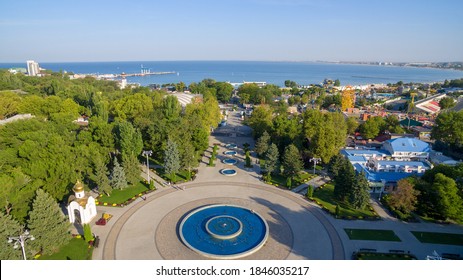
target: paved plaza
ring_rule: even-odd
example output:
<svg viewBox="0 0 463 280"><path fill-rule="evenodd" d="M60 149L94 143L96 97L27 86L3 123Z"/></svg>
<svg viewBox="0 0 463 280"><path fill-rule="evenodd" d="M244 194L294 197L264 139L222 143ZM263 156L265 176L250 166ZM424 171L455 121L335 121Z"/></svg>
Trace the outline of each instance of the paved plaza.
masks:
<svg viewBox="0 0 463 280"><path fill-rule="evenodd" d="M363 248L371 248L383 252L391 250L409 251L420 259L424 258L435 250L440 253L463 254L463 246L428 244L421 243L411 234L410 230L455 233L463 234L463 227L454 225L440 225L429 223L405 223L392 218L373 200L373 206L383 220L377 221L351 221L335 219L307 200L299 193L264 184L261 180L260 169L253 156L253 168L244 168L244 153L242 149L244 143L254 144L246 127L239 125L237 115L229 119L229 126L210 137L210 147L206 152L202 160L195 180L178 186L157 186L157 190L147 196L145 200L140 198L128 206L121 208L98 207L99 212L110 212L113 216L106 226L93 226L94 233L100 237L100 246L94 250L93 259L118 260L157 260L206 259L182 243L179 236L178 228L182 218L192 211L202 206L216 204L231 204L245 207L257 212L266 220L269 226L269 237L265 245L258 251L244 259L272 260L285 259L304 259L313 260L350 259L353 252ZM371 229L392 229L401 240L400 242L387 242L350 240L344 230L346 228ZM225 144L237 144L236 167L222 163L222 159L229 158L224 154L226 150ZM220 144L215 167L207 167L214 143ZM236 176L225 176L219 173L222 168L234 168L237 172ZM323 182L323 177L316 177L316 182Z"/></svg>

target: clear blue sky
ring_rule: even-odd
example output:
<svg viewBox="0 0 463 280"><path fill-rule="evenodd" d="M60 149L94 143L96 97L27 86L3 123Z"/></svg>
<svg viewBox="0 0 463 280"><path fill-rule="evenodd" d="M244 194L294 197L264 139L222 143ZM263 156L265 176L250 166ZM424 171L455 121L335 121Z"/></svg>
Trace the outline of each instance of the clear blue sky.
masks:
<svg viewBox="0 0 463 280"><path fill-rule="evenodd" d="M161 0L125 0L79 0L75 1L23 0L14 1L0 0L0 62L20 62L31 59L41 62L76 61L185 60L289 60L306 61L323 60L334 61L463 61L463 0L350 0Z"/></svg>

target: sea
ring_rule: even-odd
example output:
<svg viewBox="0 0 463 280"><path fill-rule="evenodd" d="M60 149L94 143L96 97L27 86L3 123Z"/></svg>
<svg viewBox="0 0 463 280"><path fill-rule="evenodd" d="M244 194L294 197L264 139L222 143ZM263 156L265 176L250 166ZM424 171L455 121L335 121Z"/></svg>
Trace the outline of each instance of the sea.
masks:
<svg viewBox="0 0 463 280"><path fill-rule="evenodd" d="M126 61L124 62L67 62L53 63L39 62L41 68L57 71L65 71L77 74L119 74L123 73L130 74L141 73L142 68L151 72L172 72L169 74L137 76L128 77L126 81L146 86L152 84L163 84L183 82L188 85L194 82L198 82L209 78L214 80L234 83L253 82L264 82L284 87L285 80L291 80L296 82L300 85L319 84L326 79L339 79L342 85L359 85L395 83L399 81L427 83L463 78L463 71L456 70L382 65L349 64L333 63L309 62L274 62L252 61ZM0 63L0 68L26 67L26 62L22 63Z"/></svg>

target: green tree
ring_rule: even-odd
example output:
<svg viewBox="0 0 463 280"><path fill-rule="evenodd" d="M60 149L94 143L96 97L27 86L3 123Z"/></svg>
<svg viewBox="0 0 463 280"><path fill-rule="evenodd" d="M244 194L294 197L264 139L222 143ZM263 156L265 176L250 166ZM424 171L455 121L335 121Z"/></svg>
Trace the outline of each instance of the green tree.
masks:
<svg viewBox="0 0 463 280"><path fill-rule="evenodd" d="M174 121L178 119L180 117L181 109L180 103L178 101L177 97L172 95L168 95L163 99L162 104L162 112L165 119L169 121Z"/></svg>
<svg viewBox="0 0 463 280"><path fill-rule="evenodd" d="M463 111L456 112L450 111L439 114L435 121L436 123L433 127L431 134L433 139L452 145L459 148L463 147Z"/></svg>
<svg viewBox="0 0 463 280"><path fill-rule="evenodd" d="M272 123L272 111L270 107L266 106L259 106L254 109L254 110L251 116L248 120L249 125L253 130L254 137L257 139L258 138L262 135L264 131L271 131Z"/></svg>
<svg viewBox="0 0 463 280"><path fill-rule="evenodd" d="M346 121L347 127L347 132L349 135L353 135L356 131L359 125L355 117L348 117Z"/></svg>
<svg viewBox="0 0 463 280"><path fill-rule="evenodd" d="M164 163L165 173L170 175L170 179L173 183L175 180L175 174L179 171L180 167L180 158L178 149L176 143L169 139L167 143L167 145L164 156Z"/></svg>
<svg viewBox="0 0 463 280"><path fill-rule="evenodd" d="M245 167L250 168L252 167L250 155L250 153L248 150L245 155Z"/></svg>
<svg viewBox="0 0 463 280"><path fill-rule="evenodd" d="M104 193L108 196L110 196L112 189L109 178L108 179L109 172L105 163L102 158L102 156L98 154L94 159L94 168L93 179L96 184L98 187L98 191Z"/></svg>
<svg viewBox="0 0 463 280"><path fill-rule="evenodd" d="M36 193L36 197L32 205L32 209L29 213L28 227L31 233L35 238L34 242L29 243L31 246L44 254L51 254L59 250L59 248L68 243L71 237L69 233L69 222L62 212L59 206L53 198L43 190L39 189Z"/></svg>
<svg viewBox="0 0 463 280"><path fill-rule="evenodd" d="M365 139L371 139L377 137L381 131L381 128L385 126L385 122L383 118L377 116L375 117L369 118L368 120L359 127L360 132Z"/></svg>
<svg viewBox="0 0 463 280"><path fill-rule="evenodd" d="M341 84L339 79L337 79L334 81L334 85L335 87L339 87Z"/></svg>
<svg viewBox="0 0 463 280"><path fill-rule="evenodd" d="M127 188L127 181L124 169L119 163L116 156L115 158L114 156L113 171L112 169L111 179L110 183L113 189L117 189L121 190Z"/></svg>
<svg viewBox="0 0 463 280"><path fill-rule="evenodd" d="M197 155L193 146L189 140L188 142L184 143L183 148L181 155L181 168L188 170L188 176L187 180L191 180L191 169L192 167L196 167L198 163Z"/></svg>
<svg viewBox="0 0 463 280"><path fill-rule="evenodd" d="M445 110L451 108L455 105L455 102L453 98L451 97L444 97L439 101L439 105L442 110Z"/></svg>
<svg viewBox="0 0 463 280"><path fill-rule="evenodd" d="M83 227L84 233L84 237L85 241L89 242L93 240L94 240L92 232L90 225L91 224L84 224Z"/></svg>
<svg viewBox="0 0 463 280"><path fill-rule="evenodd" d="M0 260L17 260L21 259L21 250L14 249L13 244L8 243L7 241L9 237L16 237L22 234L22 227L19 222L14 219L11 215L6 215L0 210L0 240L3 242L0 242ZM28 249L26 253L30 253Z"/></svg>
<svg viewBox="0 0 463 280"><path fill-rule="evenodd" d="M462 198L458 194L459 191L454 180L440 173L435 175L434 182L432 185L432 189L435 191L437 200L436 207L436 211L438 215L445 219L450 219L458 221L463 221L463 202Z"/></svg>
<svg viewBox="0 0 463 280"><path fill-rule="evenodd" d="M420 192L414 189L414 186L409 179L402 179L397 182L397 188L387 195L387 204L391 207L405 214L409 214L416 209L417 199Z"/></svg>
<svg viewBox="0 0 463 280"><path fill-rule="evenodd" d="M175 87L177 92L183 92L186 87L185 83L184 82L180 82L176 84Z"/></svg>
<svg viewBox="0 0 463 280"><path fill-rule="evenodd" d="M349 191L349 202L354 208L359 209L364 209L369 203L370 194L369 193L369 184L367 179L366 178L364 173L359 173L354 176L354 180L352 186Z"/></svg>
<svg viewBox="0 0 463 280"><path fill-rule="evenodd" d="M21 98L15 93L13 92L7 91L5 92L0 92L0 120L3 119L8 118L17 114L18 112L21 101Z"/></svg>
<svg viewBox="0 0 463 280"><path fill-rule="evenodd" d="M121 121L117 126L117 141L118 147L121 153L127 155L139 155L143 148L143 143L141 133L134 128L132 124L126 121Z"/></svg>
<svg viewBox="0 0 463 280"><path fill-rule="evenodd" d="M303 169L303 163L299 151L295 145L291 144L291 145L287 146L284 153L283 160L282 164L283 164L284 171L287 176L293 176Z"/></svg>
<svg viewBox="0 0 463 280"><path fill-rule="evenodd" d="M136 185L140 180L140 176L141 172L140 167L140 163L135 155L131 154L129 155L123 154L122 157L122 164L126 177L128 183L132 185Z"/></svg>
<svg viewBox="0 0 463 280"><path fill-rule="evenodd" d="M255 146L255 150L258 155L262 157L262 155L263 157L269 148L270 142L270 135L266 132L268 131L264 131L262 135L257 141Z"/></svg>
<svg viewBox="0 0 463 280"><path fill-rule="evenodd" d="M346 201L348 198L355 179L355 171L353 167L347 159L343 158L338 171L338 175L334 177L334 181L335 185L333 194L335 199L342 201Z"/></svg>
<svg viewBox="0 0 463 280"><path fill-rule="evenodd" d="M311 199L312 198L313 198L314 187L311 185L310 184L307 190L307 195L306 193L307 198Z"/></svg>
<svg viewBox="0 0 463 280"><path fill-rule="evenodd" d="M267 181L270 181L272 173L277 170L278 165L279 153L278 149L276 145L272 143L265 154L265 161L263 167L263 168L267 174Z"/></svg>
<svg viewBox="0 0 463 280"><path fill-rule="evenodd" d="M339 174L340 169L341 169L343 164L345 164L345 157L342 155L338 153L338 154L332 157L328 165L328 171L333 177L337 177Z"/></svg>
<svg viewBox="0 0 463 280"><path fill-rule="evenodd" d="M307 110L303 115L303 135L308 146L308 150L311 155L316 155L321 158L324 163L328 163L332 157L338 153L340 148L344 146L347 133L347 126L343 116L341 113L323 113L317 110Z"/></svg>
<svg viewBox="0 0 463 280"><path fill-rule="evenodd" d="M216 96L218 101L224 103L228 102L230 100L233 90L234 89L232 85L226 82L216 82L214 85L215 90L216 88Z"/></svg>

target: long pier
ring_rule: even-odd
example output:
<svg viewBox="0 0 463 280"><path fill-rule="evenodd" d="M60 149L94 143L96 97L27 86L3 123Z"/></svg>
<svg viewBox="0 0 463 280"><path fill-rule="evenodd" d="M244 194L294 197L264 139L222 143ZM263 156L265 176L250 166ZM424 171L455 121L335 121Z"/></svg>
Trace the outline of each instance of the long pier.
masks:
<svg viewBox="0 0 463 280"><path fill-rule="evenodd" d="M156 75L163 75L172 74L176 74L176 72L174 71L168 71L166 72L155 72L137 73L130 73L128 74L124 73L114 75L117 77L126 77L139 76Z"/></svg>

